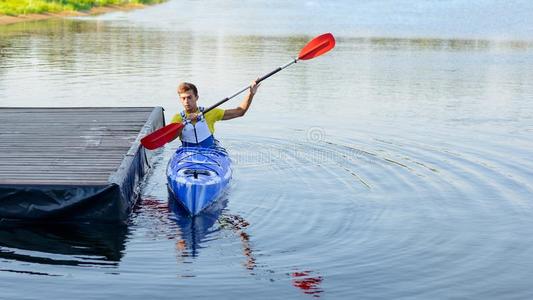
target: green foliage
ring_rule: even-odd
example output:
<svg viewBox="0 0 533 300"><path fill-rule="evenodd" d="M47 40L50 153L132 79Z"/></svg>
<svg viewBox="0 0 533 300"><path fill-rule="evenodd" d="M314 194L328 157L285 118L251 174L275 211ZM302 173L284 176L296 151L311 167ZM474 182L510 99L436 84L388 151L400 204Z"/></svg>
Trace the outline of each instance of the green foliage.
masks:
<svg viewBox="0 0 533 300"><path fill-rule="evenodd" d="M0 0L0 14L13 16L36 13L55 13L63 11L82 11L91 9L93 7L111 5L136 4L154 4L163 2L163 0Z"/></svg>

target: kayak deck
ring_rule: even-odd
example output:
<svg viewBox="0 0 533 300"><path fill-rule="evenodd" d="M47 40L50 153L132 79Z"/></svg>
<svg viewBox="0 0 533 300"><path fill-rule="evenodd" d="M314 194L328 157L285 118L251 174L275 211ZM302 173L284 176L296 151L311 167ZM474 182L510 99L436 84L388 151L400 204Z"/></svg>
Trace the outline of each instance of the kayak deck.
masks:
<svg viewBox="0 0 533 300"><path fill-rule="evenodd" d="M214 148L192 147L180 147L173 155L168 164L167 171L168 186L172 201L176 201L191 215L196 215L217 200L222 194L226 188L231 178L232 173L231 166L231 161L225 149L221 147Z"/></svg>

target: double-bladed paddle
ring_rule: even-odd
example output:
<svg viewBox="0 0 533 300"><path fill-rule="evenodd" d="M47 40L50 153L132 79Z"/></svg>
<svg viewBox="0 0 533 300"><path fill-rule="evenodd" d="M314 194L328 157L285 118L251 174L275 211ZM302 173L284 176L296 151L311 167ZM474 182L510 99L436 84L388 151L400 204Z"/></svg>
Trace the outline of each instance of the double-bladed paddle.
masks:
<svg viewBox="0 0 533 300"><path fill-rule="evenodd" d="M257 84L282 70L299 61L300 60L309 60L324 54L334 48L335 44L335 40L331 32L317 36L312 40L303 48L301 50L297 58L265 75L256 80ZM153 132L141 139L141 144L146 148L150 150L156 149L173 140L179 136L184 126L184 123L172 123ZM249 89L252 86L247 86L231 96L223 99L203 111L203 115L211 110Z"/></svg>

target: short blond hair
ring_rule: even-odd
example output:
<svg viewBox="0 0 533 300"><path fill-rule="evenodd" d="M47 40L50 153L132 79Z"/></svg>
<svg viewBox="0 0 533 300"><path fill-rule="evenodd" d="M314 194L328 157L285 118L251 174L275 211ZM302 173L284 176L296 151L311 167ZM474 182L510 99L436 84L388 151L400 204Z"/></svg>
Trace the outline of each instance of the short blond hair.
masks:
<svg viewBox="0 0 533 300"><path fill-rule="evenodd" d="M184 93L192 90L192 91L197 98L198 96L198 92L197 88L194 84L186 82L181 82L178 86L177 90L179 94L180 93Z"/></svg>

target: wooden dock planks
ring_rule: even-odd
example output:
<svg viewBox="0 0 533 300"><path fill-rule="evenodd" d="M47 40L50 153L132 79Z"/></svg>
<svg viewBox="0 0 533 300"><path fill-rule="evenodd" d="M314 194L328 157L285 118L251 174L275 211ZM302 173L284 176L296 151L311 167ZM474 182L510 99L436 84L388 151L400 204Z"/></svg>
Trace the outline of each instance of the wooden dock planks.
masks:
<svg viewBox="0 0 533 300"><path fill-rule="evenodd" d="M13 198L9 193L31 189L39 190L38 194L46 194L47 187L57 192L62 186L66 190L73 190L79 187L92 187L92 191L96 188L111 185L117 185L122 196L134 197L136 186L144 174L148 158L146 153L139 143L140 138L150 132L164 125L163 108L143 107L110 107L108 108L0 108L0 218L5 217L6 203L13 205ZM133 177L137 181L133 185L124 177ZM123 199L121 201L133 201L130 199ZM11 219L12 214L6 214ZM29 199L27 204L32 205Z"/></svg>

